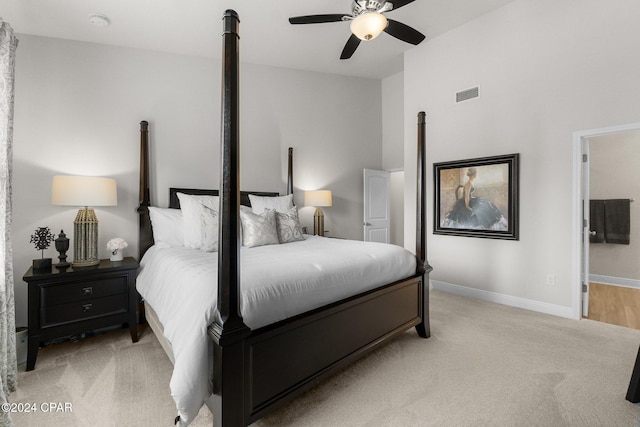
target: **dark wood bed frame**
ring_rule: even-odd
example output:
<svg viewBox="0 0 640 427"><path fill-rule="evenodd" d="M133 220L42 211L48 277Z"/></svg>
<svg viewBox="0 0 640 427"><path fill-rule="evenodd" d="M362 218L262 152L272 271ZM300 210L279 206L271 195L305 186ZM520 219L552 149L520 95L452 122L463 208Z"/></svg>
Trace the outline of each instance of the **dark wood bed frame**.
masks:
<svg viewBox="0 0 640 427"><path fill-rule="evenodd" d="M209 336L213 343L213 417L215 426L235 427L249 425L397 335L415 326L419 337L430 337L428 277L431 268L426 259L425 174L425 112L418 113L417 180L416 271L413 276L267 326L252 331L246 326L240 312L240 234L239 205L248 203L247 193L239 190L239 93L238 14L228 9L223 17L223 57L221 170L217 308L220 320L209 326ZM148 210L150 206L148 124L144 120L141 124L140 204L138 210L140 217L140 259L153 243L153 235ZM194 194L217 194L218 190L172 189L170 207L177 207L175 193L179 191ZM292 171L293 167L292 149L289 149L289 175L286 192L293 193ZM275 195L279 193L260 193L264 195Z"/></svg>

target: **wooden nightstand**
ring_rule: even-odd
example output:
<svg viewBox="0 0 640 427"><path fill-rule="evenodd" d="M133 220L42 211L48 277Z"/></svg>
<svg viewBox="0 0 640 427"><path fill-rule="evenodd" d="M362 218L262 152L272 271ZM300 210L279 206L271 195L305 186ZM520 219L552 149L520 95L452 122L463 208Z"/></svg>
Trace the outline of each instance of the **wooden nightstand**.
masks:
<svg viewBox="0 0 640 427"><path fill-rule="evenodd" d="M39 345L46 340L57 338L124 323L128 324L133 342L138 342L137 325L137 294L135 285L138 263L134 258L128 257L122 261L112 262L108 260L101 260L99 265L91 269L74 269L70 267L65 270L59 270L54 267L44 272L35 271L31 267L22 278L28 285L28 334L27 371L34 369Z"/></svg>

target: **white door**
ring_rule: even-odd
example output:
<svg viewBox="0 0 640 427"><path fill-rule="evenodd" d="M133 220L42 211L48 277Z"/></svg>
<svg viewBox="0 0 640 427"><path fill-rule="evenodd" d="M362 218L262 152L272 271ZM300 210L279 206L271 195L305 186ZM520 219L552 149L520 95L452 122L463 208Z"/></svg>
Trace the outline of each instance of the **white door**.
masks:
<svg viewBox="0 0 640 427"><path fill-rule="evenodd" d="M590 192L589 169L589 144L587 138L583 138L581 143L582 147L582 204L583 208L582 259L581 282L582 300L582 316L587 318L589 310L589 256L590 234Z"/></svg>
<svg viewBox="0 0 640 427"><path fill-rule="evenodd" d="M390 172L368 169L364 169L364 241L369 241L385 243L389 243L390 223Z"/></svg>

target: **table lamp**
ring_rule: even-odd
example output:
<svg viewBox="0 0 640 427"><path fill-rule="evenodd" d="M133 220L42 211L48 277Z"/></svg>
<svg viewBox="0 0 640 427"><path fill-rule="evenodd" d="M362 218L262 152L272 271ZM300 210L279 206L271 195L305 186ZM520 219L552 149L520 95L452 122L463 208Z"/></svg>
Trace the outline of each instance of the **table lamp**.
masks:
<svg viewBox="0 0 640 427"><path fill-rule="evenodd" d="M74 222L74 260L71 264L73 268L82 267L91 267L99 264L98 253L98 221L93 209L87 206L117 206L117 188L115 179L99 177L77 176L65 176L59 175L53 177L51 202L55 205L70 206L82 206L78 213Z"/></svg>
<svg viewBox="0 0 640 427"><path fill-rule="evenodd" d="M325 190L318 190L314 191L305 191L305 206L311 206L316 207L314 215L314 235L324 236L324 215L321 207L328 207L332 206L332 195L331 191Z"/></svg>

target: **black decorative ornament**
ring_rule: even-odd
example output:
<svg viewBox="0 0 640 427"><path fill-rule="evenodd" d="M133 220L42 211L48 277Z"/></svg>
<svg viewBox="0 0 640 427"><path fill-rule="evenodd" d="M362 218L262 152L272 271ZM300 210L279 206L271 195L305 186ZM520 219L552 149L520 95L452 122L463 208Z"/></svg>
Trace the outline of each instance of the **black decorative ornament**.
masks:
<svg viewBox="0 0 640 427"><path fill-rule="evenodd" d="M33 259L33 268L36 270L42 270L51 268L51 258L44 258L44 250L48 248L55 238L48 227L40 227L35 230L35 233L31 237L30 242L33 243L36 249L41 251L42 255L42 259Z"/></svg>
<svg viewBox="0 0 640 427"><path fill-rule="evenodd" d="M59 257L59 262L54 266L58 269L64 269L69 267L70 263L66 261L67 256L66 253L69 248L69 240L66 236L62 229L57 239L55 239L55 247L59 254L58 259Z"/></svg>

